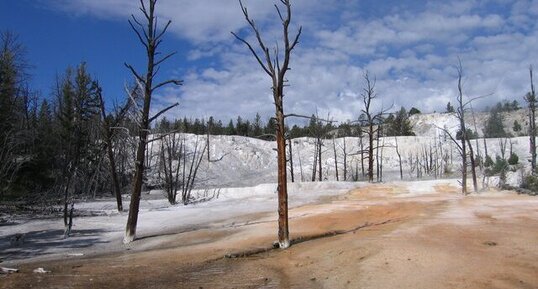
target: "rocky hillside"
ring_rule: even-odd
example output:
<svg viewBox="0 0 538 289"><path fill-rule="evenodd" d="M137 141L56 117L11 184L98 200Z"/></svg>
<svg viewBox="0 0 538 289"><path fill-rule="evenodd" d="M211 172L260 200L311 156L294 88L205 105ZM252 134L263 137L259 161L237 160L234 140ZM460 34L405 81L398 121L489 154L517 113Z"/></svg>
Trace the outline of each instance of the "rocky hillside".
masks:
<svg viewBox="0 0 538 289"><path fill-rule="evenodd" d="M414 131L417 136L430 136L439 135L440 132L439 128L443 128L448 129L454 136L458 129L458 121L454 113L432 113L430 114L416 114L411 116L410 119ZM528 121L527 110L521 108L520 110L502 113L504 126L506 132L510 133L514 136L521 136L522 131L524 135L528 128ZM490 115L488 112L482 112L471 114L470 112L466 114L465 118L468 128L478 132L479 136L482 137L484 128ZM517 121L522 127L521 132L514 132L513 129L514 121Z"/></svg>
<svg viewBox="0 0 538 289"><path fill-rule="evenodd" d="M376 145L382 147L376 156L383 173L383 180L391 180L400 179L400 164L404 179L410 180L418 178L451 177L457 176L460 169L460 157L456 145L437 128L445 127L455 135L458 125L456 117L451 114L432 113L415 115L410 118L417 136L403 137L382 137ZM245 187L265 183L272 183L276 181L276 142L236 136L211 136L209 150L210 162L205 156L202 160L197 180L197 188ZM336 180L337 170L339 180L364 180L363 171L367 169L367 161L361 161L361 148L366 150L366 139L362 139L362 147L360 138L347 137L323 140L321 164L322 180ZM508 139L485 139L472 140L475 155L484 158L486 150L495 161L496 155L503 156L507 159L513 150L519 157L519 179L529 167L528 136L519 136ZM311 138L298 138L292 140L293 174L295 181L312 181L315 153L315 140ZM160 144L156 142L151 145L148 180L156 186L160 181ZM526 131L527 122L524 109L504 114L505 131L516 135L512 128L515 119L523 126L522 131ZM176 137L185 139L188 154L193 151L197 138L199 145L205 144L206 136L198 136L190 134L177 134ZM474 117L478 133L481 137L488 117L488 113L477 113ZM473 117L470 113L467 122L474 131ZM319 162L317 170L315 178L319 179Z"/></svg>

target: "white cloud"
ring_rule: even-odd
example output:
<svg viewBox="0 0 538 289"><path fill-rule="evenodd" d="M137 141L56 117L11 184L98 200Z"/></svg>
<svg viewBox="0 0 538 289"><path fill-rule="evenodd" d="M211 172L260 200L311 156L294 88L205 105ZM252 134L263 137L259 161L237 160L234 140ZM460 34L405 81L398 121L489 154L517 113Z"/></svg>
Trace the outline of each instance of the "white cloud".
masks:
<svg viewBox="0 0 538 289"><path fill-rule="evenodd" d="M167 20L172 19L171 32L181 37L196 43L218 42L224 40L229 40L230 32L239 29L246 25L237 1L233 0L198 0L194 1L180 0L159 0L157 4L156 12L163 24ZM139 1L131 0L51 0L49 4L58 9L77 15L88 15L108 19L128 19L131 15L140 16ZM245 1L252 16L262 21L274 11L271 1Z"/></svg>
<svg viewBox="0 0 538 289"><path fill-rule="evenodd" d="M294 24L301 23L305 28L301 42L292 56L291 69L288 74L290 86L286 88L285 111L309 115L318 111L322 116L328 113L337 120L355 119L361 112L360 96L363 81L362 76L365 69L376 76L380 105L410 108L414 106L424 111L443 111L448 101L453 101L456 94L456 75L454 67L459 57L463 62L465 77L465 94L470 97L494 93L476 104L480 106L492 105L502 98L516 99L522 104L522 97L528 89L528 65L538 60L538 33L535 19L538 14L538 1L429 1L425 6L402 3L392 9L387 3L375 2L388 7L377 7L367 19L359 16L368 14L368 1L350 0L345 1L297 0L294 4ZM269 80L245 47L230 36L230 31L239 31L244 35L252 35L246 26L237 2L233 0L199 0L195 1L159 0L159 10L163 18L173 20L172 32L191 43L195 48L188 52L188 60L212 59L210 66L189 67L183 87L161 91L156 101L162 107L178 99L182 107L175 112L177 116L207 117L212 115L225 121L238 115L253 118L257 111L266 117L274 112ZM56 5L66 11L102 17L126 19L128 15L136 11L137 0L53 0ZM250 12L262 29L267 43L272 45L279 38L281 26L275 19L273 1L251 1L245 1Z"/></svg>

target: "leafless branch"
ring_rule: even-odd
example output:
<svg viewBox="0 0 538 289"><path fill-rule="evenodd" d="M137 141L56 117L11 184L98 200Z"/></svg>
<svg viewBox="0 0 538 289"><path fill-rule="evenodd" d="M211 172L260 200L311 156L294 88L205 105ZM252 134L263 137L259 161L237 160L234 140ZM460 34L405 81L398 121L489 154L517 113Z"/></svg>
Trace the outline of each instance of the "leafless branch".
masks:
<svg viewBox="0 0 538 289"><path fill-rule="evenodd" d="M173 130L175 131L165 132L167 133L162 133L162 134L158 136L153 138L153 139L147 141L146 143L149 144L149 143L157 141L162 139L172 134L174 134L180 132L180 130Z"/></svg>
<svg viewBox="0 0 538 289"><path fill-rule="evenodd" d="M149 119L149 123L153 122L156 119L164 113L173 108L179 105L179 103L175 102L177 103L175 103L160 111L154 116Z"/></svg>
<svg viewBox="0 0 538 289"><path fill-rule="evenodd" d="M339 121L332 120L328 120L315 117L308 116L296 114L288 114L284 116L284 118L291 117L303 118L307 119L320 121L328 123L335 123Z"/></svg>
<svg viewBox="0 0 538 289"><path fill-rule="evenodd" d="M155 62L155 66L158 66L169 58L175 55L176 53L177 55L177 52L173 52L171 53L170 53L161 59Z"/></svg>
<svg viewBox="0 0 538 289"><path fill-rule="evenodd" d="M273 75L272 73L265 65L251 45L251 44L244 39L238 36L236 33L232 32L230 33L237 39L245 44L251 52L258 62L263 69L268 75L272 77Z"/></svg>
<svg viewBox="0 0 538 289"><path fill-rule="evenodd" d="M144 84L145 86L146 82L145 79L138 74L134 68L130 65L126 63L123 64L128 68L138 81Z"/></svg>
<svg viewBox="0 0 538 289"><path fill-rule="evenodd" d="M183 82L182 80L170 79L172 80L167 80L156 85L151 89L152 92L163 86L170 84L173 84L178 86L183 84Z"/></svg>

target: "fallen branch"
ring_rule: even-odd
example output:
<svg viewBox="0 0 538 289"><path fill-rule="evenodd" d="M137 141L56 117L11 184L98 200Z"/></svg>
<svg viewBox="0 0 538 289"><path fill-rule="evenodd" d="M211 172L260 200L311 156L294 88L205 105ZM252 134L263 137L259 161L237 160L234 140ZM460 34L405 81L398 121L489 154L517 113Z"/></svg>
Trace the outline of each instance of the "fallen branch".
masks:
<svg viewBox="0 0 538 289"><path fill-rule="evenodd" d="M0 267L0 273L3 274L17 273L19 270L17 269L4 267Z"/></svg>

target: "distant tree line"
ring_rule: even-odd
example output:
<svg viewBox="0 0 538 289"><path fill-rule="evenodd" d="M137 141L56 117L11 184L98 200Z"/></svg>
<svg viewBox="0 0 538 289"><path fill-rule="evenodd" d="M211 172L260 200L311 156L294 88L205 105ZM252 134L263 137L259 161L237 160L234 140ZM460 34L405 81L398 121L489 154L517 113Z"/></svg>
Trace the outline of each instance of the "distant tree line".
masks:
<svg viewBox="0 0 538 289"><path fill-rule="evenodd" d="M230 119L225 126L221 120L216 120L212 117L205 119L184 117L184 118L173 120L163 117L152 130L157 133L176 132L188 133L202 135L208 134L215 135L234 135L266 139L272 138L275 130L275 119L271 117L264 121L262 119L258 112L252 121L240 116L234 120ZM321 130L326 136L346 137L361 136L361 129L358 122L347 121L338 123L330 121L322 121L319 116L312 114L307 124L301 126L296 124L285 127L286 134L289 138L312 137L317 136ZM409 118L410 114L403 106L400 110L394 113L388 113L379 123L382 127L381 136L411 136L415 135Z"/></svg>

